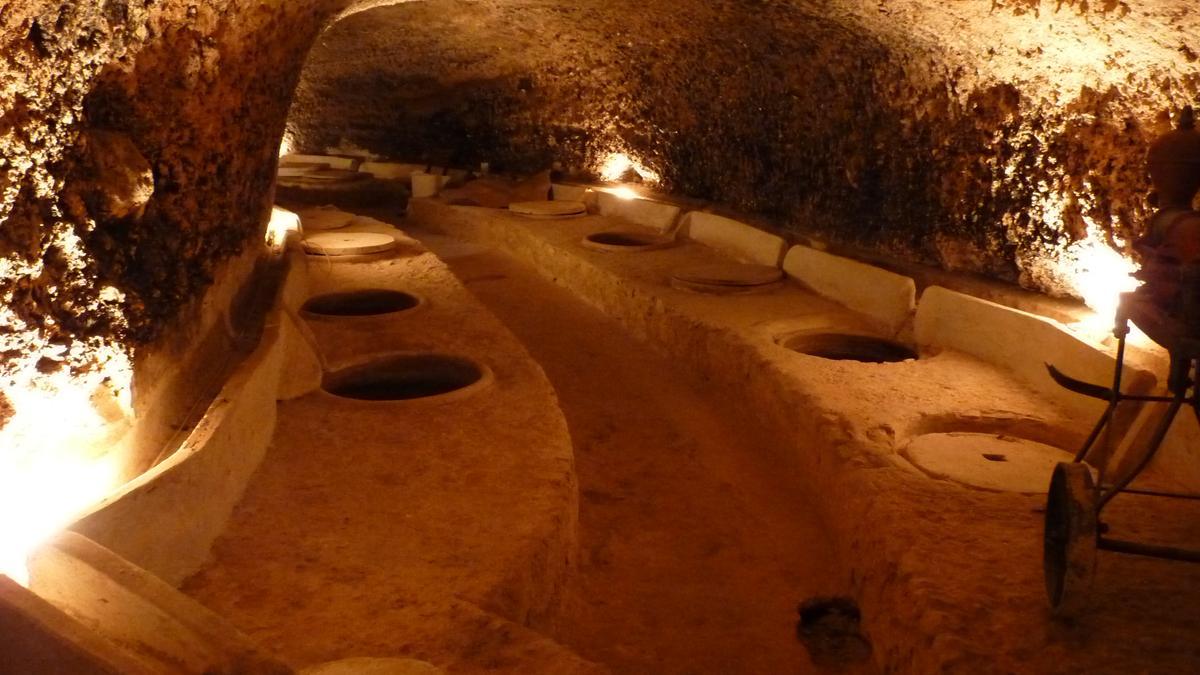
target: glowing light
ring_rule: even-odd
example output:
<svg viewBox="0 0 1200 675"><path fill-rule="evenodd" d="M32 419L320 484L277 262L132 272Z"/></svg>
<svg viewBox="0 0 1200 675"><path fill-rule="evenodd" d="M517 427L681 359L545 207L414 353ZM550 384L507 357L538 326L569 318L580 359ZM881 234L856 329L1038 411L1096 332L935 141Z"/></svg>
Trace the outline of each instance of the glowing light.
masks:
<svg viewBox="0 0 1200 675"><path fill-rule="evenodd" d="M619 181L633 166L633 162L628 156L623 153L612 153L604 162L600 170L600 175L603 180L610 181Z"/></svg>
<svg viewBox="0 0 1200 675"><path fill-rule="evenodd" d="M126 349L100 340L78 340L67 345L49 341L35 329L28 327L0 336L0 348L21 354L8 362L0 388L9 409L7 419L0 419L0 573L27 584L26 557L34 548L70 523L81 512L110 493L122 476L120 462L133 416L131 396L132 366ZM55 232L54 243L70 258L69 267L74 270L82 254L75 235ZM94 312L123 301L123 293L112 286L100 289ZM9 296L0 307L0 322L19 327L24 325L12 313Z"/></svg>
<svg viewBox="0 0 1200 675"><path fill-rule="evenodd" d="M279 150L279 157L283 157L291 153L293 148L293 142L291 136L285 133L281 140Z"/></svg>
<svg viewBox="0 0 1200 675"><path fill-rule="evenodd" d="M60 340L55 332L45 330L57 324L47 318L41 325L29 322L16 311L20 305L12 291L0 295L0 351L6 355L0 367L0 539L0 572L22 583L27 582L26 559L30 551L75 519L79 513L108 495L122 478L133 416L131 396L132 366L127 348L100 338ZM77 312L106 317L115 327L123 325L124 292L110 285L96 289L88 273L89 259L75 224L60 219L47 224L45 245L63 263L59 281L45 287L50 298ZM14 257L0 257L0 275L7 280L38 277L44 270L45 256L29 261ZM39 192L54 193L55 181L36 181ZM95 222L81 222L84 232L93 230ZM94 298L85 307L78 298Z"/></svg>
<svg viewBox="0 0 1200 675"><path fill-rule="evenodd" d="M28 581L23 561L34 548L70 523L79 513L112 492L120 477L116 451L132 420L129 380L132 369L125 353L112 347L92 349L78 346L66 351L91 351L96 367L89 372L74 374L66 366L47 374L31 368L13 378L17 385L4 388L13 413L0 431L0 572L22 583Z"/></svg>
<svg viewBox="0 0 1200 675"><path fill-rule="evenodd" d="M608 154L600 166L598 172L601 178L606 181L612 182L621 181L631 169L645 182L653 184L659 183L661 179L658 173L650 169L627 154L619 152L614 152Z"/></svg>
<svg viewBox="0 0 1200 675"><path fill-rule="evenodd" d="M610 193L619 198L625 200L633 200L639 197L638 193L633 189L627 186L621 186L609 190Z"/></svg>
<svg viewBox="0 0 1200 675"><path fill-rule="evenodd" d="M1096 327L1106 325L1109 331L1122 293L1136 289L1142 283L1132 276L1138 268L1135 262L1121 254L1109 241L1120 247L1124 243L1115 237L1110 238L1098 224L1087 215L1093 206L1090 196L1084 194L1080 200L1076 212L1086 229L1084 237L1064 247L1047 247L1031 253L1020 262L1023 278L1030 286L1054 289L1061 293L1065 292L1079 298L1096 313L1096 319L1085 322ZM1035 218L1063 229L1064 215L1068 212L1066 199L1044 181L1038 184L1038 194L1035 198L1030 212Z"/></svg>
<svg viewBox="0 0 1200 675"><path fill-rule="evenodd" d="M1104 240L1098 228L1088 220L1088 236L1068 246L1060 257L1059 264L1067 266L1069 280L1080 298L1101 317L1113 318L1118 305L1120 294L1136 289L1142 283L1133 277L1138 268L1136 264L1109 246Z"/></svg>
<svg viewBox="0 0 1200 675"><path fill-rule="evenodd" d="M1132 275L1137 269L1136 265L1130 260L1122 256L1102 242L1089 238L1082 242L1078 250L1078 272L1076 276L1076 286L1085 304L1102 316L1112 316L1116 311L1120 294L1136 289L1139 283Z"/></svg>
<svg viewBox="0 0 1200 675"><path fill-rule="evenodd" d="M296 213L277 207L273 207L271 216L265 232L265 244L277 253L284 249L290 236L294 233L299 234L303 232L300 217Z"/></svg>
<svg viewBox="0 0 1200 675"><path fill-rule="evenodd" d="M34 549L70 524L84 510L104 498L116 485L119 473L110 455L89 461L65 458L34 458L6 470L7 475L0 482L4 494L0 499L4 522L0 524L0 571L22 585L29 585L27 558Z"/></svg>

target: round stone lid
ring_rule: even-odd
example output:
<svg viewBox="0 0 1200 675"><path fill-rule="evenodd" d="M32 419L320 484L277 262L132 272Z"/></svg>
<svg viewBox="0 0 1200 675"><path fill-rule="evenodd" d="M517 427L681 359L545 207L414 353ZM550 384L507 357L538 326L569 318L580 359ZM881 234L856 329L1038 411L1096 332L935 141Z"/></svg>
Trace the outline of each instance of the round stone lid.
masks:
<svg viewBox="0 0 1200 675"><path fill-rule="evenodd" d="M524 202L514 202L509 205L509 210L516 214L536 218L560 218L580 216L586 214L586 205L581 202L571 201L528 201Z"/></svg>
<svg viewBox="0 0 1200 675"><path fill-rule="evenodd" d="M1073 454L1062 449L1030 440L997 434L952 432L924 434L913 438L902 452L914 465L931 476L989 490L1028 493L1044 493L1048 488L1053 470L1057 463L1073 461Z"/></svg>
<svg viewBox="0 0 1200 675"><path fill-rule="evenodd" d="M393 249L396 245L395 238L384 234L357 232L325 232L307 236L303 241L305 252L313 255L336 256L364 255L384 252Z"/></svg>

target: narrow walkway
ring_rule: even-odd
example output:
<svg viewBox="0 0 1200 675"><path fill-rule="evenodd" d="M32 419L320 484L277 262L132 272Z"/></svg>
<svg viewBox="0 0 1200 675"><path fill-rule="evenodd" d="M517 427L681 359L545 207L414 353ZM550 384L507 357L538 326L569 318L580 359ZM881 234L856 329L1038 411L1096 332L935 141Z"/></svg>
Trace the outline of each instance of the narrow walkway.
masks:
<svg viewBox="0 0 1200 675"><path fill-rule="evenodd" d="M802 494L797 494L785 468L769 465L767 443L748 420L737 418L723 408L721 393L625 333L622 327L517 262L497 252L465 247L440 236L411 232L442 257L460 279L522 341L554 385L572 435L581 493L580 508L581 567L578 582L555 637L585 657L621 673L815 673L809 654L796 637L797 605L808 597L841 594L826 535Z"/></svg>

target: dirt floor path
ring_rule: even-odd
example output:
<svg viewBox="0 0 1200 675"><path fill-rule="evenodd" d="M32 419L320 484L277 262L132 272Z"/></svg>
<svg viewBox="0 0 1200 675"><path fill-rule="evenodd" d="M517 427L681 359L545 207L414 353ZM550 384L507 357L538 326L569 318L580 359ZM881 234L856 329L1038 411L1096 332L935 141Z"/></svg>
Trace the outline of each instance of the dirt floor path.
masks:
<svg viewBox="0 0 1200 675"><path fill-rule="evenodd" d="M440 237L413 232L446 261L467 287L513 331L543 368L557 391L573 439L581 493L581 571L555 639L619 673L734 673L775 674L819 672L796 633L797 605L806 598L839 594L828 539L805 496L796 492L786 470L768 463L770 440L761 437L750 420L739 419L722 407L722 393L625 333L621 326L512 259L494 251L466 247Z"/></svg>

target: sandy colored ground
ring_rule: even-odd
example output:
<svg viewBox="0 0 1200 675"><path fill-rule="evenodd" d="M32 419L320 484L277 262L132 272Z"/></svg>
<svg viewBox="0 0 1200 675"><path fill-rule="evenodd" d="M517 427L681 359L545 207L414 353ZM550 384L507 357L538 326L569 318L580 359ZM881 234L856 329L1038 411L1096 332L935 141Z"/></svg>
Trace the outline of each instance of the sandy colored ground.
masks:
<svg viewBox="0 0 1200 675"><path fill-rule="evenodd" d="M486 355L503 382L515 375L521 386L494 388L439 411L362 417L314 396L283 405L277 442L209 566L185 590L296 664L354 655L416 656L458 672L569 673L604 667L627 673L812 673L809 655L795 637L795 605L813 595L852 594L861 605L877 663L895 672L1016 673L1182 673L1200 665L1200 566L1103 554L1091 609L1074 623L1050 618L1041 587L1041 496L974 490L918 472L899 453L907 439L921 433L985 427L1072 444L1083 426L1000 370L948 350L909 362L879 365L823 361L781 349L771 336L805 326L853 326L853 315L792 285L761 295L719 299L669 288L663 274L677 264L707 260L713 254L693 244L648 254L608 256L578 247L580 232L612 225L594 217L552 226L493 218L483 227L460 223L473 242L420 234L475 296L463 294L435 256L407 254L369 278L339 277L338 284L373 282L420 293L454 287L451 303L436 302L388 326L317 327L323 353L338 363L389 341L425 349L449 346ZM555 456L526 457L523 429L565 417L579 486L578 563L554 570L545 551L566 550L552 514L563 512L563 479L529 474ZM1107 518L1122 537L1167 543L1200 542L1195 504L1120 498ZM408 429L436 429L398 461L385 454ZM434 471L413 471L417 449L433 449ZM519 525L531 518L549 527L529 537ZM530 269L487 246L501 247L532 263ZM413 519L354 517L359 513L414 515ZM521 406L524 414L487 412L496 407ZM331 273L370 266L331 266Z"/></svg>
<svg viewBox="0 0 1200 675"><path fill-rule="evenodd" d="M672 359L705 376L729 409L769 430L777 442L769 448L795 464L788 480L812 495L859 602L878 663L895 672L1014 673L1193 673L1200 663L1200 566L1102 552L1089 609L1076 621L1055 620L1047 609L1040 563L1044 496L984 491L925 476L900 455L906 442L918 434L949 431L986 431L1026 437L1072 448L1093 420L1075 419L998 368L949 350L925 354L921 360L882 365L825 361L782 350L771 337L804 326L851 326L854 317L793 285L765 294L723 299L675 290L664 282L672 269L713 255L694 243L647 253L605 255L579 246L580 236L617 225L599 216L551 223L526 221L489 210L449 207L413 200L409 220L499 247L534 266L542 276L597 307ZM1117 535L1139 541L1195 546L1200 540L1200 515L1196 503L1121 496L1104 515Z"/></svg>
<svg viewBox="0 0 1200 675"><path fill-rule="evenodd" d="M620 673L808 673L816 671L796 633L797 605L814 596L847 595L849 588L829 553L832 547L811 503L796 490L786 467L772 465L771 439L725 406L722 393L626 333L619 324L507 257L471 245L437 240L454 273L516 336L508 335L448 274L440 261L410 245L395 259L352 264L309 261L315 291L368 286L397 288L426 297L425 306L391 318L309 321L330 368L391 347L474 354L497 371L497 382L485 390L440 404L365 404L316 393L281 405L275 443L207 568L184 584L186 591L296 666L355 655L417 657L456 672L588 673L590 661ZM563 415L569 428L580 495L578 564L554 571L555 553L573 544L573 521L553 530L574 476L553 477ZM551 531L526 534L527 522L547 524ZM548 444L548 450L523 451L521 441ZM550 394L534 361L540 364L556 393Z"/></svg>
<svg viewBox="0 0 1200 675"><path fill-rule="evenodd" d="M308 272L314 294L350 288L394 288L421 296L427 303L408 312L383 317L309 321L327 368L336 369L369 355L391 352L439 352L472 358L493 370L494 382L462 396L386 403L345 399L318 391L280 405L274 441L206 567L184 583L184 591L219 613L267 649L298 667L355 656L420 658L454 673L593 672L595 667L526 626L545 628L557 614L576 559L577 492L569 436L552 390L538 366L504 327L470 296L436 257L408 239L397 254L369 261L335 262L309 257Z"/></svg>
<svg viewBox="0 0 1200 675"><path fill-rule="evenodd" d="M770 439L723 404L723 393L633 338L616 323L512 259L492 251L462 256L449 247L444 255L454 272L523 342L554 384L571 430L581 491L580 530L582 553L579 580L555 635L585 656L622 673L812 673L807 653L796 637L797 604L810 596L843 594L829 556L830 544L808 498L786 480L786 472L768 462ZM437 250L437 239L425 239Z"/></svg>

